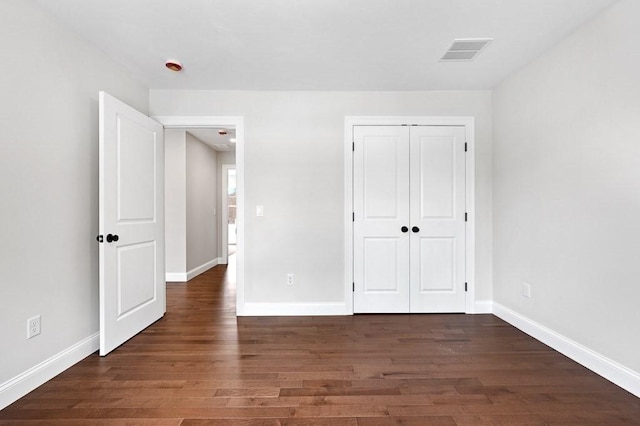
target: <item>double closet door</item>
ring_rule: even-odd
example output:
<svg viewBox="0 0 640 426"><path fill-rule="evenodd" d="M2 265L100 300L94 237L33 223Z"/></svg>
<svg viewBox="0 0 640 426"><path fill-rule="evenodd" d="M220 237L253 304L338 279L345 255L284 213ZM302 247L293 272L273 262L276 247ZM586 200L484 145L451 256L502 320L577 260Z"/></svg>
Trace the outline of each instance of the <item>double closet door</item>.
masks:
<svg viewBox="0 0 640 426"><path fill-rule="evenodd" d="M354 313L410 313L465 312L465 126L399 126L353 126L354 146L353 158L354 252Z"/></svg>

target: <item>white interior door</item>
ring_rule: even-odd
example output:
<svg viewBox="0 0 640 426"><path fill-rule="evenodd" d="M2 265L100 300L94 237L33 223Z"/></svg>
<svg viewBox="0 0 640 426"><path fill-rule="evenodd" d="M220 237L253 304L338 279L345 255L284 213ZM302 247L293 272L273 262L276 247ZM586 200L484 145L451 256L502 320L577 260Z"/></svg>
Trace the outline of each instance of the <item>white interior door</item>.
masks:
<svg viewBox="0 0 640 426"><path fill-rule="evenodd" d="M165 296L164 233L164 146L162 125L104 92L100 92L100 151L99 206L100 260L100 355L105 355L163 316L166 310Z"/></svg>
<svg viewBox="0 0 640 426"><path fill-rule="evenodd" d="M410 312L465 312L465 126L412 126L410 138L411 202L410 212L411 220L410 275L411 288L410 295Z"/></svg>
<svg viewBox="0 0 640 426"><path fill-rule="evenodd" d="M409 128L405 126L354 126L354 151L353 155L354 189L354 312L358 313L409 312L409 231L402 232L403 226L408 230L409 222Z"/></svg>
<svg viewBox="0 0 640 426"><path fill-rule="evenodd" d="M354 313L465 312L465 126L354 126L353 179Z"/></svg>

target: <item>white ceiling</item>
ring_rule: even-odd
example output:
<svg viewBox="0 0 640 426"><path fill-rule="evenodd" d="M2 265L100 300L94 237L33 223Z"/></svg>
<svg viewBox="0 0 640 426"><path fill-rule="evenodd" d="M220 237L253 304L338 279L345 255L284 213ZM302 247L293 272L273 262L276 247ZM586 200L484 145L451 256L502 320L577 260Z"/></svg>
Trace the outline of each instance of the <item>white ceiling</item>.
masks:
<svg viewBox="0 0 640 426"><path fill-rule="evenodd" d="M615 0L31 0L50 12L83 37L104 51L152 89L282 90L474 90L489 89L563 38ZM494 38L493 42L473 61L445 63L438 61L455 38ZM179 59L184 65L183 72L175 73L164 68L164 61L171 58Z"/></svg>
<svg viewBox="0 0 640 426"><path fill-rule="evenodd" d="M215 150L218 151L235 151L235 142L230 140L235 137L235 129L217 128L187 128L186 131ZM226 135L220 135L220 131L226 132Z"/></svg>

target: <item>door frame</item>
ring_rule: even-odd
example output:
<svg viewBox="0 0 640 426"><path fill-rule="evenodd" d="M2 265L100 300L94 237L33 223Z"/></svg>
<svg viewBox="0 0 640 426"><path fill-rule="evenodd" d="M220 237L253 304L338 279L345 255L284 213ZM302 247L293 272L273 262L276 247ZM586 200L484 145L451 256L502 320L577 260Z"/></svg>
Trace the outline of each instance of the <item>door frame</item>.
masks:
<svg viewBox="0 0 640 426"><path fill-rule="evenodd" d="M167 129L209 128L230 127L235 128L236 146L236 162L237 196L236 201L237 205L236 220L237 237L236 244L236 316L243 315L245 302L244 279L244 182L244 118L241 116L152 116L152 118L160 122Z"/></svg>
<svg viewBox="0 0 640 426"><path fill-rule="evenodd" d="M220 263L224 264L228 264L228 247L229 243L228 232L228 198L227 194L228 186L228 171L236 168L235 164L222 164L221 171L221 220L220 224L221 228L221 241L222 245L221 250Z"/></svg>
<svg viewBox="0 0 640 426"><path fill-rule="evenodd" d="M348 311L347 314L353 314L354 293L353 288L353 252L354 248L353 231L353 126L415 125L448 126L464 126L467 146L467 154L465 160L465 195L466 211L468 215L465 232L465 281L467 285L467 290L465 298L465 313L475 313L475 121L474 117L464 116L459 117L417 116L345 116L344 151L344 192L345 196L344 201L345 270L344 275L345 307Z"/></svg>

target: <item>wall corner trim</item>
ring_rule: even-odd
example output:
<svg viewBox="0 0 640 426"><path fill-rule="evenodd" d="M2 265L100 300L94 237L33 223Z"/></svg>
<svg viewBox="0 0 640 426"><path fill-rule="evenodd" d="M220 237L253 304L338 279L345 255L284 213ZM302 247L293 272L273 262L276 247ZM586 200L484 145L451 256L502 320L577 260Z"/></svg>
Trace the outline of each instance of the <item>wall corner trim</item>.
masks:
<svg viewBox="0 0 640 426"><path fill-rule="evenodd" d="M498 303L493 302L493 313L498 317L573 360L636 396L640 398L640 374L548 328Z"/></svg>
<svg viewBox="0 0 640 426"><path fill-rule="evenodd" d="M46 360L1 384L0 385L0 410L11 404L67 369L98 350L100 333L96 332L90 336L54 355Z"/></svg>

